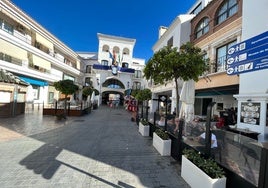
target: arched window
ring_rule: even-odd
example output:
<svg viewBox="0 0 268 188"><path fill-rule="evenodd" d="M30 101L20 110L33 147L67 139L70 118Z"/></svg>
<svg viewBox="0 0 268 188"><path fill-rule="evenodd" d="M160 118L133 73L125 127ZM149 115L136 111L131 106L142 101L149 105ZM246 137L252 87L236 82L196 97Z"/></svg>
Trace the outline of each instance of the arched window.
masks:
<svg viewBox="0 0 268 188"><path fill-rule="evenodd" d="M209 30L209 18L206 17L202 19L198 24L195 30L195 37L196 39L207 33Z"/></svg>
<svg viewBox="0 0 268 188"><path fill-rule="evenodd" d="M104 52L109 52L109 46L107 45L103 45L102 50Z"/></svg>
<svg viewBox="0 0 268 188"><path fill-rule="evenodd" d="M130 54L128 53L130 53L128 48L124 48L123 50L123 54L128 55Z"/></svg>
<svg viewBox="0 0 268 188"><path fill-rule="evenodd" d="M226 0L222 5L217 12L216 21L216 25L217 25L221 23L233 15L238 12L238 7L237 0Z"/></svg>
<svg viewBox="0 0 268 188"><path fill-rule="evenodd" d="M125 89L124 85L123 84L123 83L116 79L108 79L110 80L106 80L102 85L102 87L106 87L116 89Z"/></svg>

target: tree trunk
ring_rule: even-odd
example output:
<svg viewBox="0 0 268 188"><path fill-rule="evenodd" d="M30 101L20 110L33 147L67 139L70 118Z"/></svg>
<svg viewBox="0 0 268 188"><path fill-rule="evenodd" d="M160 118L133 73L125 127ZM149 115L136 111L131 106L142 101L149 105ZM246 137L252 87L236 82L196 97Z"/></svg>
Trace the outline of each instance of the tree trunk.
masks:
<svg viewBox="0 0 268 188"><path fill-rule="evenodd" d="M64 117L66 117L67 113L67 95L65 93L64 106Z"/></svg>

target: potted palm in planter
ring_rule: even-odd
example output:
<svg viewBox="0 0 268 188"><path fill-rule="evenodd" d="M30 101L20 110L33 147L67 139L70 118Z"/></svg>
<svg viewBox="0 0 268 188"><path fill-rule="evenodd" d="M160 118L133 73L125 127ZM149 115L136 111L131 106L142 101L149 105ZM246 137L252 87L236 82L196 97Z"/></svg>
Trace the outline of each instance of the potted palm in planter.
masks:
<svg viewBox="0 0 268 188"><path fill-rule="evenodd" d="M171 150L171 139L170 139L168 134L167 132L162 130L163 129L156 129L154 133L153 134L153 145L160 154L162 156L170 156Z"/></svg>
<svg viewBox="0 0 268 188"><path fill-rule="evenodd" d="M209 158L207 159L203 157L200 153L198 153L192 149L184 149L182 158L181 175L186 182L193 188L199 188L202 184L202 187L211 188L225 188L226 186L226 179L225 174L223 170L213 159Z"/></svg>
<svg viewBox="0 0 268 188"><path fill-rule="evenodd" d="M149 132L150 128L148 121L144 120L146 119L141 119L139 123L139 132L140 132L142 136L149 136Z"/></svg>

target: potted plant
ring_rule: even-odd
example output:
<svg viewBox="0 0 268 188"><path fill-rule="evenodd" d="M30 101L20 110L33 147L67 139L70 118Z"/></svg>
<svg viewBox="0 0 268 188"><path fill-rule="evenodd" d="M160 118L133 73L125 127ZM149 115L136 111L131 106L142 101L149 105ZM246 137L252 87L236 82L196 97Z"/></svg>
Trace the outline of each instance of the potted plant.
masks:
<svg viewBox="0 0 268 188"><path fill-rule="evenodd" d="M153 134L153 145L160 154L162 156L170 156L171 150L171 139L169 137L168 133L165 131L161 129L156 129L154 133Z"/></svg>
<svg viewBox="0 0 268 188"><path fill-rule="evenodd" d="M149 132L150 128L148 121L144 120L146 119L141 119L139 123L139 132L140 132L142 136L149 136Z"/></svg>
<svg viewBox="0 0 268 188"><path fill-rule="evenodd" d="M195 151L192 149L184 149L182 158L181 175L186 182L193 188L199 188L201 184L203 186L201 187L212 188L225 188L226 186L226 179L224 171L213 159L209 158L207 159L199 153Z"/></svg>

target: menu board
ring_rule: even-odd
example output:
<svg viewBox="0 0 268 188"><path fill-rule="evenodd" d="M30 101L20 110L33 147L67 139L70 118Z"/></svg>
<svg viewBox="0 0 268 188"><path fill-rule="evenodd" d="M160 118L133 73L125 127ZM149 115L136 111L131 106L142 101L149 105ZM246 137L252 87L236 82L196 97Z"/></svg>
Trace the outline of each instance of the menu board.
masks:
<svg viewBox="0 0 268 188"><path fill-rule="evenodd" d="M249 124L258 125L260 124L260 108L261 104L259 103L243 102L241 104L241 111L240 122Z"/></svg>

